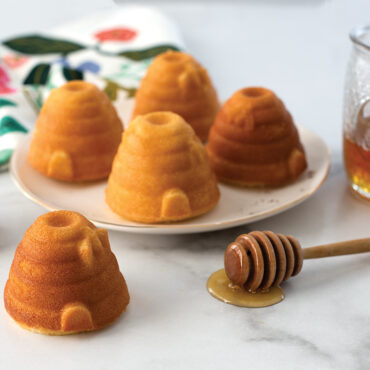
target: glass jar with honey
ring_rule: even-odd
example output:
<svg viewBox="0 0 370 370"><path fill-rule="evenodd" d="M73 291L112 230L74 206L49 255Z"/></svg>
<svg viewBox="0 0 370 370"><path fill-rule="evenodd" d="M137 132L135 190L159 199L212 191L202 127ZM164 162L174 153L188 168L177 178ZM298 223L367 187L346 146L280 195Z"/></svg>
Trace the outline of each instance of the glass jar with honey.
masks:
<svg viewBox="0 0 370 370"><path fill-rule="evenodd" d="M344 163L348 178L352 188L358 195L370 201L370 26L354 28L350 34L353 45L350 59L348 64L344 100L343 123L343 145Z"/></svg>

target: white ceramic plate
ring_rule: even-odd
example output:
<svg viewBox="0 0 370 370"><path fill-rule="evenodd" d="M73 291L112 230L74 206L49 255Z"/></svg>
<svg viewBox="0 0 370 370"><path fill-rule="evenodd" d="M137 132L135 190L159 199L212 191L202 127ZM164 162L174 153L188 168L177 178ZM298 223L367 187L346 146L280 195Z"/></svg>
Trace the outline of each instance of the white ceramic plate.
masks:
<svg viewBox="0 0 370 370"><path fill-rule="evenodd" d="M253 189L241 188L220 184L221 196L219 203L213 210L202 216L186 221L169 224L152 225L135 223L119 217L108 206L104 200L104 191L106 187L106 181L83 184L73 184L60 182L43 176L31 167L26 160L31 136L27 135L12 156L10 168L13 179L25 196L49 210L55 210L66 209L80 212L97 225L110 229L138 233L163 234L177 234L201 232L223 229L253 222L274 215L290 208L302 202L315 192L323 183L328 173L330 165L330 156L328 148L320 138L306 128L298 127L302 142L305 148L309 167L295 183L280 188L266 189Z"/></svg>

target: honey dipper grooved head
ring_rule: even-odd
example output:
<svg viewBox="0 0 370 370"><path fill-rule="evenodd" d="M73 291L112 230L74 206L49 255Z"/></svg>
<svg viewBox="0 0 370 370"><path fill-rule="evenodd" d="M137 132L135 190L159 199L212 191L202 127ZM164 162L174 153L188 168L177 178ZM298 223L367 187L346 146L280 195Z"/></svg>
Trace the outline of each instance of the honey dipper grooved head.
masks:
<svg viewBox="0 0 370 370"><path fill-rule="evenodd" d="M299 273L302 267L303 261L302 251L299 242L291 236L285 236L281 234L276 234L270 231L254 231L248 234L241 234L235 241L228 245L224 255L225 272L232 283L245 288L250 291L267 290L273 286L277 286L283 281Z"/></svg>
<svg viewBox="0 0 370 370"><path fill-rule="evenodd" d="M107 233L104 229L98 229L81 214L70 211L55 211L40 216L26 232L16 251L4 292L4 299L5 307L10 316L19 324L27 329L41 333L53 335L62 335L99 329L111 323L121 315L129 302L129 295L125 281L121 273L116 259L110 248Z"/></svg>

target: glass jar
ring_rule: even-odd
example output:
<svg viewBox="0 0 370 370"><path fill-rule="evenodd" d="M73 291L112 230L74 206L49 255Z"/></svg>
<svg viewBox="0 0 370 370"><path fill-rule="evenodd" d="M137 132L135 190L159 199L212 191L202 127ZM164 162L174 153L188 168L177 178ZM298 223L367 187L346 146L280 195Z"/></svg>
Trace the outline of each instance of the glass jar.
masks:
<svg viewBox="0 0 370 370"><path fill-rule="evenodd" d="M370 26L354 28L349 35L352 42L352 50L347 70L344 99L343 122L343 147L344 163L348 178L352 188L356 193L366 199L370 200Z"/></svg>

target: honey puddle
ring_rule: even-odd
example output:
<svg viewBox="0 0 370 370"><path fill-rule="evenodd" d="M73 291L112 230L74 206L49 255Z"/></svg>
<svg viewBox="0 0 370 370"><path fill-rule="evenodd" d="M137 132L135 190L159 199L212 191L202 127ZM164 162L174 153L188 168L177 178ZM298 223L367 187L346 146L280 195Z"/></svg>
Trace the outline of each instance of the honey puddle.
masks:
<svg viewBox="0 0 370 370"><path fill-rule="evenodd" d="M284 291L279 287L273 287L267 292L263 292L251 293L239 287L232 284L226 274L224 269L222 269L213 273L208 280L207 284L207 288L210 294L223 302L243 307L256 308L270 306L280 302L284 299Z"/></svg>

